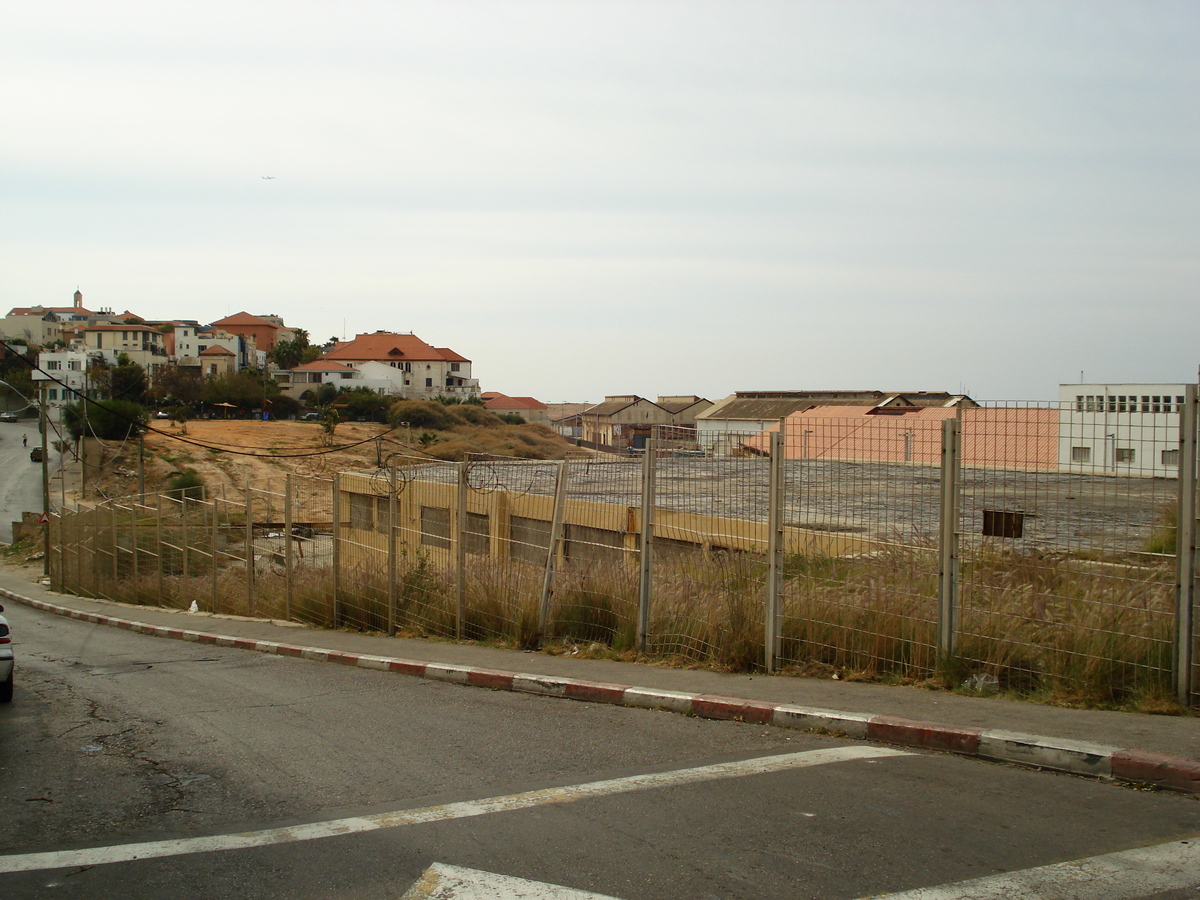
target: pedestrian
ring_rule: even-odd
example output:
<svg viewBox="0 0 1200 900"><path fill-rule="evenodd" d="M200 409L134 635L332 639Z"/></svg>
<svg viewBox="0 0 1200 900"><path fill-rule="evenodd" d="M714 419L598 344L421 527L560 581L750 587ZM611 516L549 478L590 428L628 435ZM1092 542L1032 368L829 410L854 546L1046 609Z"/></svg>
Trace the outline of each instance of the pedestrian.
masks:
<svg viewBox="0 0 1200 900"><path fill-rule="evenodd" d="M27 447L28 441L28 439L27 434L23 434L22 439L23 443L23 447Z"/></svg>

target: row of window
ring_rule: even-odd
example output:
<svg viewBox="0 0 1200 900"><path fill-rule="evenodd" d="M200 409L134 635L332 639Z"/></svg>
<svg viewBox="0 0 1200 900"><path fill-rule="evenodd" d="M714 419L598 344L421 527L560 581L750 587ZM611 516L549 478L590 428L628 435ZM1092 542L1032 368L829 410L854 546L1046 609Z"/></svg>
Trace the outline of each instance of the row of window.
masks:
<svg viewBox="0 0 1200 900"><path fill-rule="evenodd" d="M58 360L47 360L45 363L45 369L49 371L54 371L63 370L62 361ZM67 360L67 369L71 371L81 371L81 360Z"/></svg>
<svg viewBox="0 0 1200 900"><path fill-rule="evenodd" d="M1071 451L1071 462L1076 463L1090 463L1092 459L1092 448L1087 446L1072 446ZM1114 451L1114 462L1118 464L1134 464L1136 460L1136 449L1117 447ZM1165 467L1179 467L1179 449L1162 449L1160 453L1160 464Z"/></svg>
<svg viewBox="0 0 1200 900"><path fill-rule="evenodd" d="M1108 395L1076 395L1076 411L1087 412L1161 412L1168 413L1181 411L1185 400L1184 396L1155 395Z"/></svg>

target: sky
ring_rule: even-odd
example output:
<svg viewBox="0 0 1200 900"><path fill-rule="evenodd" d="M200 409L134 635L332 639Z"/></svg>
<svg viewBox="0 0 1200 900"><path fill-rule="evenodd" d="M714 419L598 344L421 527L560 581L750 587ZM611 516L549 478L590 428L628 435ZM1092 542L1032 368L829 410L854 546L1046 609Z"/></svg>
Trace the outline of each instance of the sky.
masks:
<svg viewBox="0 0 1200 900"><path fill-rule="evenodd" d="M409 332L468 357L483 389L556 401L599 401L608 394L725 396L737 390L952 390L986 401L1056 399L1059 382L1177 382L1197 378L1197 289L1200 283L1200 7L1196 2L915 2L658 2L654 0L431 2L3 2L0 35L0 306L67 305L78 287L87 307L209 322L239 311L277 314L318 341L378 330Z"/></svg>

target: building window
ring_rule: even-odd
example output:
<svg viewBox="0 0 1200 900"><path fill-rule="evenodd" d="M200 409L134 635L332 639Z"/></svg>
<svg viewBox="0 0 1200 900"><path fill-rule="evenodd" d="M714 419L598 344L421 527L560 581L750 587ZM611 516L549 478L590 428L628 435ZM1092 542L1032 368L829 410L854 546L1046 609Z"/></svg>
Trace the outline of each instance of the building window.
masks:
<svg viewBox="0 0 1200 900"><path fill-rule="evenodd" d="M1135 460L1135 450L1132 448L1121 448L1117 447L1114 452L1115 463L1132 464Z"/></svg>
<svg viewBox="0 0 1200 900"><path fill-rule="evenodd" d="M1091 448L1084 446L1075 446L1071 448L1071 461L1075 463L1086 463L1090 462L1091 454Z"/></svg>
<svg viewBox="0 0 1200 900"><path fill-rule="evenodd" d="M1117 412L1127 412L1127 398L1124 394L1117 397Z"/></svg>
<svg viewBox="0 0 1200 900"><path fill-rule="evenodd" d="M452 372L456 372L460 370L460 364L456 362L452 362L450 365L450 369Z"/></svg>
<svg viewBox="0 0 1200 900"><path fill-rule="evenodd" d="M1084 395L1076 395L1076 411L1084 411Z"/></svg>
<svg viewBox="0 0 1200 900"><path fill-rule="evenodd" d="M450 514L449 509L421 506L421 544L429 546L445 548L450 546Z"/></svg>
<svg viewBox="0 0 1200 900"><path fill-rule="evenodd" d="M1143 395L1141 399L1141 411L1144 413L1151 411L1150 406L1150 396Z"/></svg>
<svg viewBox="0 0 1200 900"><path fill-rule="evenodd" d="M1161 451L1161 464L1166 467L1172 467L1177 468L1179 464L1179 449L1167 449Z"/></svg>
<svg viewBox="0 0 1200 900"><path fill-rule="evenodd" d="M433 382L432 378L426 378L425 380L425 384L426 388L432 388Z"/></svg>
<svg viewBox="0 0 1200 900"><path fill-rule="evenodd" d="M48 393L49 393L49 400L58 400L57 393L57 389L51 388Z"/></svg>
<svg viewBox="0 0 1200 900"><path fill-rule="evenodd" d="M81 367L79 360L68 360L68 369L72 371L80 371Z"/></svg>
<svg viewBox="0 0 1200 900"><path fill-rule="evenodd" d="M373 497L352 492L349 496L349 525L351 529L364 530L371 530L373 523Z"/></svg>

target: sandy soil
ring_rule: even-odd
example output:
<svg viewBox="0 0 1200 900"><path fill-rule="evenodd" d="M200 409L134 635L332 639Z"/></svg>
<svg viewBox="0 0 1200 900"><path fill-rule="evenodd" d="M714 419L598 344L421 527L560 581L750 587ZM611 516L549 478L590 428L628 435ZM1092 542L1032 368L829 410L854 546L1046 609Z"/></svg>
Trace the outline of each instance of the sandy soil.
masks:
<svg viewBox="0 0 1200 900"><path fill-rule="evenodd" d="M393 453L406 453L403 430L397 432L379 424L340 423L331 441L318 423L286 422L259 422L247 420L188 421L185 429L166 422L155 422L145 439L147 491L162 489L173 475L190 469L195 471L211 489L218 489L222 484L241 489L249 484L262 484L271 479L280 479L287 473L331 476L335 472L373 467ZM137 445L108 443L103 449L103 474L89 484L88 496L95 498L97 487L110 497L137 491Z"/></svg>

